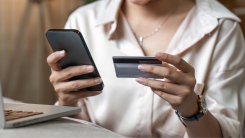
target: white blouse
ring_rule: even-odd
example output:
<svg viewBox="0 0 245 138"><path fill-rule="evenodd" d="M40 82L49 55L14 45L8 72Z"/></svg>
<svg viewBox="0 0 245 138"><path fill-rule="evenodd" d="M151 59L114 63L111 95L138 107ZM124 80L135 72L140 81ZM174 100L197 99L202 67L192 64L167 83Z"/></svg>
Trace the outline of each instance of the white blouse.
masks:
<svg viewBox="0 0 245 138"><path fill-rule="evenodd" d="M140 47L120 9L123 0L101 0L79 8L71 14L65 26L66 29L77 29L82 32L91 53L101 76L105 86L102 94L88 98L87 107L88 105L90 118L100 125L115 132L125 136L136 137L188 137L185 128L181 123L169 103L164 100L152 92L150 88L139 84L134 79L126 78L117 78L115 73L112 56L145 56ZM239 25L240 19L222 5L217 0L196 0L196 4L189 12L187 16L178 29L167 49L166 53L180 56L196 69L195 75L197 82L195 89L196 93L205 95L208 109L217 119L220 124L222 131L224 137L242 137L241 130L243 125L245 114L245 76L245 46L243 34Z"/></svg>

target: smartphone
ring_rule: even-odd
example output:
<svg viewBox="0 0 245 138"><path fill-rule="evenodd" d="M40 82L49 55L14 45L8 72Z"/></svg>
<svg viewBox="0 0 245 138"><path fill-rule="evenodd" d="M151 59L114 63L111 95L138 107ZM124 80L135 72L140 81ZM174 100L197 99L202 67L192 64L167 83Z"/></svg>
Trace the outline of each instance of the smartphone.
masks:
<svg viewBox="0 0 245 138"><path fill-rule="evenodd" d="M65 57L59 60L62 69L64 69L71 66L90 65L94 66L94 72L87 74L82 75L73 77L68 80L69 81L76 80L89 79L93 78L100 77L100 75L91 55L88 48L82 35L78 30L70 29L51 29L47 31L46 36L47 39L50 45L54 52L57 51L65 50L67 52L66 53ZM96 91L102 91L104 86L103 81L102 82L102 83L98 85L90 87L81 90Z"/></svg>
<svg viewBox="0 0 245 138"><path fill-rule="evenodd" d="M137 77L152 78L163 79L163 77L155 75L155 74L148 73L140 71L138 68L139 65L144 64L157 66L161 66L162 68L162 61L160 61L154 57L148 57L130 56L114 56L113 59L116 75L119 78L139 78Z"/></svg>

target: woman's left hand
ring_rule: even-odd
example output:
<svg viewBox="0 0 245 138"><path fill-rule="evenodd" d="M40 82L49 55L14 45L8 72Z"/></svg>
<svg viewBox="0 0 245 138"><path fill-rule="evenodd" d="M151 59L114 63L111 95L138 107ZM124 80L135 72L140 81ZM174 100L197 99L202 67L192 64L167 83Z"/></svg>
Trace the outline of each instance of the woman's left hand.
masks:
<svg viewBox="0 0 245 138"><path fill-rule="evenodd" d="M186 117L190 117L194 115L198 112L198 106L197 102L198 98L194 91L195 83L196 85L195 73L195 69L185 61L181 58L177 56L158 52L155 57L159 60L163 62L163 67L151 65L140 65L139 68L141 71L154 74L160 76L164 77L165 81L155 80L143 78L139 78L138 77L137 82L146 86L149 86L152 90L155 93L170 103L173 109L177 110L182 116ZM169 63L175 67L173 67L165 63Z"/></svg>

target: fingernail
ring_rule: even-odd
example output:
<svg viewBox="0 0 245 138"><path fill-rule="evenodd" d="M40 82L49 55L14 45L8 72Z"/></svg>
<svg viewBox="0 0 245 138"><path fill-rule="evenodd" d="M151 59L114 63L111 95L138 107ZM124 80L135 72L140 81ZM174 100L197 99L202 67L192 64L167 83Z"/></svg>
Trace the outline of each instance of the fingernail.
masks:
<svg viewBox="0 0 245 138"><path fill-rule="evenodd" d="M97 84L100 84L102 80L99 78L100 79L96 79L93 81Z"/></svg>
<svg viewBox="0 0 245 138"><path fill-rule="evenodd" d="M160 53L158 53L154 56L157 58L161 58L162 56L162 54Z"/></svg>
<svg viewBox="0 0 245 138"><path fill-rule="evenodd" d="M138 68L140 70L146 70L147 67L143 65L139 65Z"/></svg>
<svg viewBox="0 0 245 138"><path fill-rule="evenodd" d="M135 80L139 83L143 83L144 79L143 81L143 78L138 78Z"/></svg>
<svg viewBox="0 0 245 138"><path fill-rule="evenodd" d="M85 69L87 69L87 71L92 72L93 70L93 66L89 66Z"/></svg>
<svg viewBox="0 0 245 138"><path fill-rule="evenodd" d="M156 57L156 54L158 53L154 53L153 56Z"/></svg>
<svg viewBox="0 0 245 138"><path fill-rule="evenodd" d="M64 56L64 52L65 54L64 50L63 50L59 52L60 56Z"/></svg>

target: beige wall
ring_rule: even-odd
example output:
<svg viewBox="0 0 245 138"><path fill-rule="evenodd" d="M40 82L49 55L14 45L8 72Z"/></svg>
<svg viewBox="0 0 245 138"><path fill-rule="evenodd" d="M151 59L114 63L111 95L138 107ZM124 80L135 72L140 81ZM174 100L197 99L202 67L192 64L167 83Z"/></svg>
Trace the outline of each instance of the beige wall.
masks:
<svg viewBox="0 0 245 138"><path fill-rule="evenodd" d="M51 51L47 43L43 43L45 39L45 33L48 28L63 28L66 21L70 13L78 7L82 5L81 0L44 0L44 9L43 13L45 19L40 19L40 8L37 3L32 4L32 9L29 13L30 19L26 22L24 27L21 27L21 23L25 9L27 9L27 0L0 0L0 76L2 83L3 91L3 95L7 97L26 102L31 103L38 103L53 104L56 99L56 95L48 79L49 78L50 70L46 62L46 58L50 53ZM45 20L45 27L43 29L41 26L41 21ZM50 23L48 21L48 14L51 18ZM23 41L17 41L19 37ZM50 10L48 13L47 11L49 6Z"/></svg>
<svg viewBox="0 0 245 138"><path fill-rule="evenodd" d="M50 74L50 70L46 62L46 58L50 53L51 51L47 43L42 43L45 39L44 35L48 28L63 28L64 25L70 13L82 4L81 0L45 0L44 8L45 22L45 27L42 31L39 13L39 8L37 4L33 4L33 8L30 14L30 20L26 22L26 32L23 30L19 33L22 27L20 25L28 0L0 0L0 78L1 78L4 96L30 103L36 103L53 104L56 99L56 95L48 79ZM245 7L245 0L219 0L223 3L230 9L232 10ZM245 21L245 14L241 14L239 17ZM245 22L240 24L245 32ZM51 17L50 24L47 20L48 14ZM19 37L24 41L16 41ZM47 13L48 6L51 10Z"/></svg>

